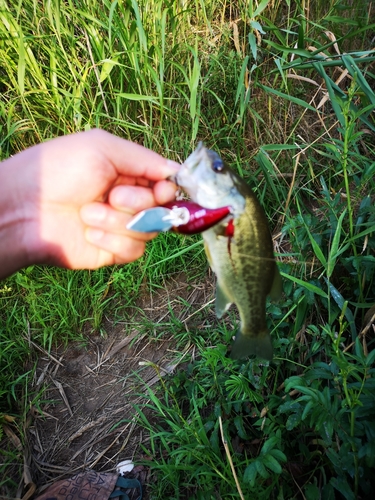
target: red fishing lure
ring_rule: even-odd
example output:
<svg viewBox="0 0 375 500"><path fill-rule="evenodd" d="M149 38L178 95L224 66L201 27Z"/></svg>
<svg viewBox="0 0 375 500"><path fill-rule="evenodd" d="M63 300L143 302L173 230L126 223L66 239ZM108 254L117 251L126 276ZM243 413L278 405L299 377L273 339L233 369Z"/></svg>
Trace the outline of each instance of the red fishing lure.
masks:
<svg viewBox="0 0 375 500"><path fill-rule="evenodd" d="M182 215L181 220L182 222L173 228L178 233L190 235L200 233L210 228L221 221L227 216L233 212L230 206L226 206L214 209L205 208L193 202L184 200L176 200L163 205L166 207L176 212L180 209ZM228 227L232 228L233 224L229 220ZM228 236L232 236L230 228Z"/></svg>

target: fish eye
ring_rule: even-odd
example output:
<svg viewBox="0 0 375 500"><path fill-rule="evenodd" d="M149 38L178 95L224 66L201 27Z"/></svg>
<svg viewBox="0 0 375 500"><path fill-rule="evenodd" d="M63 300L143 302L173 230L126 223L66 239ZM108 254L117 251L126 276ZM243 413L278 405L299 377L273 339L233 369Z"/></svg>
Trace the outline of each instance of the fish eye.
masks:
<svg viewBox="0 0 375 500"><path fill-rule="evenodd" d="M223 171L224 167L224 165L223 161L219 158L218 158L214 160L212 164L212 169L213 171L218 173Z"/></svg>

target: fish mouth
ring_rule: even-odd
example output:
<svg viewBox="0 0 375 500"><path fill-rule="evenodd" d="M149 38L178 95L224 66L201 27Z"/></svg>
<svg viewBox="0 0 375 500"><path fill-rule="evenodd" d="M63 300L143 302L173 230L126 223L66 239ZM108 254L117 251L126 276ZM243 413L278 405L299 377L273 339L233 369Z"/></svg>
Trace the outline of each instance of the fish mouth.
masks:
<svg viewBox="0 0 375 500"><path fill-rule="evenodd" d="M167 177L166 180L172 182L177 185L178 185L177 178L177 173Z"/></svg>
<svg viewBox="0 0 375 500"><path fill-rule="evenodd" d="M189 170L193 170L204 158L207 150L202 141L201 140L198 144L197 148L191 153L185 161L183 165L184 166Z"/></svg>
<svg viewBox="0 0 375 500"><path fill-rule="evenodd" d="M191 172L197 167L204 158L207 150L202 141L200 141L197 147L188 157L181 166L180 170L174 174L168 177L167 180L173 182L180 187L179 178L180 174L181 176L181 171L186 170Z"/></svg>

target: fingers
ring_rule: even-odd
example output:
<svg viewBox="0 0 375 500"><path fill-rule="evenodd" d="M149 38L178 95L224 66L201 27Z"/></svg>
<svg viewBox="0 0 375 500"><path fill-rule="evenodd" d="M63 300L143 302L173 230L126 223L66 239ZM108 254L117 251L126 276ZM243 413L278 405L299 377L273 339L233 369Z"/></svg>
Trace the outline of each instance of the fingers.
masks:
<svg viewBox="0 0 375 500"><path fill-rule="evenodd" d="M96 146L100 146L104 153L112 163L119 175L139 177L144 177L147 179L156 181L164 179L176 173L179 168L179 164L167 159L156 153L142 146L118 137L99 129L95 129L81 133L86 135L87 139L93 142Z"/></svg>
<svg viewBox="0 0 375 500"><path fill-rule="evenodd" d="M130 262L138 258L143 254L146 242L157 236L157 233L144 233L126 230L126 226L135 214L143 210L157 205L161 205L175 198L176 185L168 181L156 182L153 190L139 186L129 186L119 185L114 187L109 194L107 203L95 202L84 205L80 211L81 219L86 226L85 237L88 242L113 255L117 262Z"/></svg>
<svg viewBox="0 0 375 500"><path fill-rule="evenodd" d="M119 210L125 211L134 215L140 211L150 207L164 204L175 199L176 192L177 188L176 185L169 181L159 181L154 184L153 190L139 186L119 185L114 187L109 194L109 203L115 208Z"/></svg>
<svg viewBox="0 0 375 500"><path fill-rule="evenodd" d="M127 230L126 226L132 217L132 215L128 213L116 210L107 204L97 202L86 205L82 207L80 213L82 221L88 226L85 229L85 240L109 254L113 256L113 263L129 263L141 257L145 250L145 246L146 242L156 236L157 233L146 234Z"/></svg>
<svg viewBox="0 0 375 500"><path fill-rule="evenodd" d="M176 186L171 182L165 180L168 176L173 176L178 169L179 165L166 159L154 152L132 142L124 140L100 130L93 130L86 133L80 134L81 139L95 146L96 151L101 151L103 157L117 173L117 177L113 182L108 194L107 203L97 201L83 205L80 211L81 219L86 226L85 235L86 240L102 250L111 254L116 262L130 262L140 257L144 252L146 242L156 236L156 232L149 234L126 230L126 226L134 214L151 207L161 205L175 198Z"/></svg>
<svg viewBox="0 0 375 500"><path fill-rule="evenodd" d="M116 209L127 213L133 215L142 210L156 205L156 201L152 190L151 189L139 186L119 185L113 188L109 194L108 200L110 205Z"/></svg>
<svg viewBox="0 0 375 500"><path fill-rule="evenodd" d="M154 194L155 200L157 205L163 205L168 202L173 200L176 198L177 186L173 183L169 181L164 180L157 182L154 186Z"/></svg>
<svg viewBox="0 0 375 500"><path fill-rule="evenodd" d="M94 231L89 231L87 234L99 235L99 231L118 235L143 241L147 241L156 236L156 233L141 233L127 230L126 227L135 212L131 213L117 210L107 204L96 202L82 206L80 213L82 221L88 226L88 229L92 229ZM93 242L91 237L90 242Z"/></svg>
<svg viewBox="0 0 375 500"><path fill-rule="evenodd" d="M110 263L129 263L141 257L145 250L146 243L147 242L132 238L126 235L115 234L99 229L88 227L85 232L85 236L87 241L92 244L110 254L113 256L113 262L107 262Z"/></svg>

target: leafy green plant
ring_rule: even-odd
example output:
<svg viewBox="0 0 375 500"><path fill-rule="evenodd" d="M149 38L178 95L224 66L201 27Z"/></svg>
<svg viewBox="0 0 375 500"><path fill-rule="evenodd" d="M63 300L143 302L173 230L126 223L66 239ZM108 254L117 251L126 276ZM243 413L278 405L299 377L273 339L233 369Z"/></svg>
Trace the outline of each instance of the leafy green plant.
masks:
<svg viewBox="0 0 375 500"><path fill-rule="evenodd" d="M359 494L368 495L372 484L371 471L373 464L372 445L375 429L372 423L374 411L374 367L375 351L366 357L357 339L355 355L350 355L342 352L340 332L328 331L333 343L336 354L330 363L316 362L310 370L301 376L294 376L285 381L286 392L293 391L302 394L297 399L290 398L279 408L279 412L288 415L287 429L291 430L297 427L306 426L306 435L311 437L318 436L317 443L329 465L325 470L331 469L332 476L326 486L327 491L332 486L346 498L357 498Z"/></svg>
<svg viewBox="0 0 375 500"><path fill-rule="evenodd" d="M156 392L149 388L146 396L149 402L137 408L140 422L150 432L150 445L144 450L151 456L152 469L157 476L155 483L155 495L178 495L178 489L182 483L194 497L197 493L197 485L199 480L199 490L204 491L207 498L219 491L231 498L237 498L238 490L233 480L233 473L223 449L223 443L220 437L220 418L223 423L223 429L243 495L257 493L263 497L265 491L271 491L273 486L278 483L286 458L281 449L280 435L278 433L267 440L255 458L251 459L252 452L251 439L258 435L251 427L254 417L253 413L258 414L258 406L263 404L262 397L256 392L262 382L255 382L259 375L254 375L252 366L248 363L238 371L239 367L225 357L225 345L218 345L215 350L202 350L202 358L199 362L189 365L186 371L180 371L168 382L161 381L163 390ZM233 441L235 437L242 442L239 446L240 451L233 450ZM259 374L264 383L268 368L264 367ZM272 479L272 484L266 486L268 479ZM155 415L158 422L155 427Z"/></svg>

